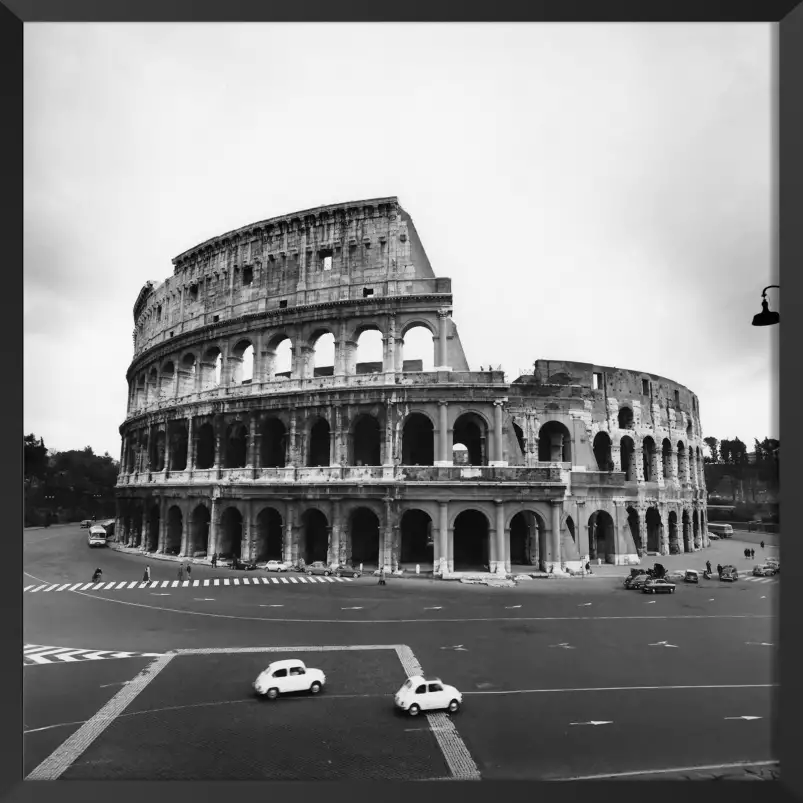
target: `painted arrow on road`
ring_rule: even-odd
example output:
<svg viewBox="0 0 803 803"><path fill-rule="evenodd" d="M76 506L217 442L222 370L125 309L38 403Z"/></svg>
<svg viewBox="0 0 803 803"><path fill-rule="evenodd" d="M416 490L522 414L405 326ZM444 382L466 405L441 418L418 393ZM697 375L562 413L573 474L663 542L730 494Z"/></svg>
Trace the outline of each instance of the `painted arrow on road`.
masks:
<svg viewBox="0 0 803 803"><path fill-rule="evenodd" d="M647 604L656 604L657 601L655 600L651 600L646 603Z"/></svg>
<svg viewBox="0 0 803 803"><path fill-rule="evenodd" d="M768 646L774 646L774 644L772 643L758 642L746 642L747 645Z"/></svg>
<svg viewBox="0 0 803 803"><path fill-rule="evenodd" d="M549 645L551 647L556 647L568 649L572 649L576 648L572 646L568 643L559 643L561 644Z"/></svg>
<svg viewBox="0 0 803 803"><path fill-rule="evenodd" d="M522 605L515 605L511 606L506 606L506 609L518 609L522 607Z"/></svg>
<svg viewBox="0 0 803 803"><path fill-rule="evenodd" d="M743 715L744 716L732 717L726 717L723 719L730 720L755 720L763 718L759 716Z"/></svg>
<svg viewBox="0 0 803 803"><path fill-rule="evenodd" d="M194 598L195 601L215 601L214 598Z"/></svg>
<svg viewBox="0 0 803 803"><path fill-rule="evenodd" d="M462 645L448 646L441 647L441 649L445 650L466 651L468 650L461 644Z"/></svg>
<svg viewBox="0 0 803 803"><path fill-rule="evenodd" d="M435 606L431 607L427 607L423 610L441 610L442 608L442 606Z"/></svg>
<svg viewBox="0 0 803 803"><path fill-rule="evenodd" d="M281 604L270 604L268 605L262 604L258 606L261 607L285 607Z"/></svg>
<svg viewBox="0 0 803 803"><path fill-rule="evenodd" d="M167 593L152 593L152 595L157 596L168 596L171 594Z"/></svg>
<svg viewBox="0 0 803 803"><path fill-rule="evenodd" d="M340 609L342 610L360 610L363 608L360 606L355 606L353 607L344 607Z"/></svg>
<svg viewBox="0 0 803 803"><path fill-rule="evenodd" d="M675 648L677 647L677 645L669 644L669 643L665 641L661 641L656 643L650 644L647 646L662 646L666 647Z"/></svg>
<svg viewBox="0 0 803 803"><path fill-rule="evenodd" d="M591 606L593 604L589 602L590 603L584 603L577 606L579 607Z"/></svg>
<svg viewBox="0 0 803 803"><path fill-rule="evenodd" d="M587 722L573 722L569 725L596 725L613 724L613 721L589 721Z"/></svg>

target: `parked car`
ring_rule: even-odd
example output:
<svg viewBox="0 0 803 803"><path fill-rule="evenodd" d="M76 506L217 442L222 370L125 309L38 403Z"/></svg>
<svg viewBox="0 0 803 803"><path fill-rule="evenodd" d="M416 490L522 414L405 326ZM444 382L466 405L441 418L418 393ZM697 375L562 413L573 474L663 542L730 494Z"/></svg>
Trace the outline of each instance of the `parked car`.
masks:
<svg viewBox="0 0 803 803"><path fill-rule="evenodd" d="M257 566L255 561L243 561L236 557L232 559L230 565L232 569L239 570L251 571L255 570Z"/></svg>
<svg viewBox="0 0 803 803"><path fill-rule="evenodd" d="M396 694L394 700L396 706L412 716L416 716L422 711L447 709L452 713L456 713L460 708L462 701L462 695L455 687L445 684L438 678L427 680L422 676L418 675L409 677Z"/></svg>
<svg viewBox="0 0 803 803"><path fill-rule="evenodd" d="M699 584L699 573L695 570L686 570L684 576L684 582Z"/></svg>
<svg viewBox="0 0 803 803"><path fill-rule="evenodd" d="M322 561L316 561L307 565L304 572L308 575L321 575L328 576L332 574L332 569L327 564Z"/></svg>
<svg viewBox="0 0 803 803"><path fill-rule="evenodd" d="M271 663L255 680L253 687L256 694L274 700L281 694L305 691L316 694L322 690L326 681L325 675L321 670L306 667L304 663L297 659L286 659Z"/></svg>
<svg viewBox="0 0 803 803"><path fill-rule="evenodd" d="M764 560L765 565L770 565L775 566L778 573L780 572L780 563L778 558L773 557L769 557Z"/></svg>
<svg viewBox="0 0 803 803"><path fill-rule="evenodd" d="M753 576L766 577L774 576L777 573L778 569L776 566L768 564L764 564L762 565L757 565L754 567L752 572Z"/></svg>
<svg viewBox="0 0 803 803"><path fill-rule="evenodd" d="M269 560L265 566L265 570L269 572L287 572L289 568L288 564L282 561L274 560Z"/></svg>
<svg viewBox="0 0 803 803"><path fill-rule="evenodd" d="M80 523L80 527L83 528L90 528L93 524L92 520L86 519L88 520L82 520Z"/></svg>
<svg viewBox="0 0 803 803"><path fill-rule="evenodd" d="M654 594L659 593L675 593L676 584L669 581L663 578L651 578L646 582L642 588L642 593L650 593Z"/></svg>
<svg viewBox="0 0 803 803"><path fill-rule="evenodd" d="M651 579L646 573L640 573L642 574L632 575L625 579L624 584L624 588L632 590L640 590L647 581Z"/></svg>
<svg viewBox="0 0 803 803"><path fill-rule="evenodd" d="M720 576L720 580L725 581L732 582L737 581L739 577L737 569L731 565L727 565L723 567L722 572Z"/></svg>
<svg viewBox="0 0 803 803"><path fill-rule="evenodd" d="M709 531L708 536L710 540L719 540L720 536L716 534L710 532Z"/></svg>
<svg viewBox="0 0 803 803"><path fill-rule="evenodd" d="M361 572L356 568L348 564L341 564L335 569L335 573L337 577L346 576L356 578L361 576Z"/></svg>

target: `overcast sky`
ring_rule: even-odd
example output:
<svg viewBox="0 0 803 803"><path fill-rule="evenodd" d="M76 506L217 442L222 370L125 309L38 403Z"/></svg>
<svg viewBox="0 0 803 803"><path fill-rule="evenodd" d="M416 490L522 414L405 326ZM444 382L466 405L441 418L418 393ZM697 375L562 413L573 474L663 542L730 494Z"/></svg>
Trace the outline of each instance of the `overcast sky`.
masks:
<svg viewBox="0 0 803 803"><path fill-rule="evenodd" d="M704 434L725 438L777 437L777 368L772 348L779 327L753 328L763 286L777 282L771 245L771 25L630 24L501 25L29 24L25 26L24 426L54 451L90 446L119 458L119 426L126 415L126 370L133 356L133 305L143 283L172 275L172 257L211 237L258 220L330 203L396 194L415 222L436 274L453 278L454 315L470 367L501 363L511 381L537 358L575 360L660 374L698 393ZM770 291L771 308L780 310L778 291Z"/></svg>

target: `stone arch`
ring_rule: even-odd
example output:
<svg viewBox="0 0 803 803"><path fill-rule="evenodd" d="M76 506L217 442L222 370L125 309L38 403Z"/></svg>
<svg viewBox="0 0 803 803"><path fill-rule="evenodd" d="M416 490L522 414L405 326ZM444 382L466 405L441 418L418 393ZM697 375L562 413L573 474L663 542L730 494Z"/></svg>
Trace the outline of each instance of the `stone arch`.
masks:
<svg viewBox="0 0 803 803"><path fill-rule="evenodd" d="M358 375L374 373L381 373L383 369L383 351L384 345L383 332L377 324L372 323L361 325L355 332L354 345L354 372Z"/></svg>
<svg viewBox="0 0 803 803"><path fill-rule="evenodd" d="M490 564L490 527L488 518L484 512L475 508L461 510L454 519L453 542L453 559L454 571L487 571Z"/></svg>
<svg viewBox="0 0 803 803"><path fill-rule="evenodd" d="M334 334L328 329L319 329L314 332L310 339L309 345L311 349L312 373L313 377L324 376L333 376L335 371L336 349L336 343Z"/></svg>
<svg viewBox="0 0 803 803"><path fill-rule="evenodd" d="M655 482L656 478L654 472L655 446L654 439L650 436L645 436L642 442L642 459L644 482Z"/></svg>
<svg viewBox="0 0 803 803"><path fill-rule="evenodd" d="M635 445L633 439L629 436L623 436L620 441L620 449L621 469L624 473L626 482L631 482L635 481L637 477L635 461Z"/></svg>
<svg viewBox="0 0 803 803"><path fill-rule="evenodd" d="M656 507L650 507L646 512L647 544L646 551L660 553L662 537L663 525L660 513Z"/></svg>
<svg viewBox="0 0 803 803"><path fill-rule="evenodd" d="M677 513L671 510L668 514L668 537L669 553L671 555L680 553L681 547L679 540ZM683 551L688 551L684 549Z"/></svg>
<svg viewBox="0 0 803 803"><path fill-rule="evenodd" d="M243 516L237 505L231 504L221 513L218 554L221 558L238 557L242 556Z"/></svg>
<svg viewBox="0 0 803 803"><path fill-rule="evenodd" d="M146 376L144 373L140 373L135 382L133 407L137 410L141 409L145 406L147 397L146 388Z"/></svg>
<svg viewBox="0 0 803 803"><path fill-rule="evenodd" d="M225 448L225 457L224 468L240 468L245 467L247 461L249 436L248 428L242 421L236 420L227 426Z"/></svg>
<svg viewBox="0 0 803 803"><path fill-rule="evenodd" d="M231 366L231 380L233 384L246 384L251 383L253 379L254 357L254 346L250 339L243 338L236 343L229 355L228 360Z"/></svg>
<svg viewBox="0 0 803 803"><path fill-rule="evenodd" d="M158 548L159 533L161 520L161 512L159 502L151 504L148 517L148 536L145 548L147 552L156 552Z"/></svg>
<svg viewBox="0 0 803 803"><path fill-rule="evenodd" d="M687 440L691 441L694 432L693 425L693 421L690 415L687 422L686 431Z"/></svg>
<svg viewBox="0 0 803 803"><path fill-rule="evenodd" d="M677 446L677 477L680 482L688 482L688 466L685 446L682 441L678 441Z"/></svg>
<svg viewBox="0 0 803 803"><path fill-rule="evenodd" d="M192 352L188 352L182 356L179 366L179 387L178 392L179 396L184 396L189 395L195 392L196 383L197 361L196 355Z"/></svg>
<svg viewBox="0 0 803 803"><path fill-rule="evenodd" d="M307 465L312 467L317 466L330 466L330 441L331 435L329 422L324 417L315 417L310 423L308 431L308 447L307 451L308 455Z"/></svg>
<svg viewBox="0 0 803 803"><path fill-rule="evenodd" d="M147 375L146 386L146 405L151 405L157 400L158 396L159 377L156 367L152 367Z"/></svg>
<svg viewBox="0 0 803 803"><path fill-rule="evenodd" d="M168 510L164 553L170 555L177 555L181 552L183 529L183 515L182 511L178 505L172 505Z"/></svg>
<svg viewBox="0 0 803 803"><path fill-rule="evenodd" d="M211 515L208 507L204 504L199 504L193 509L190 520L190 541L188 551L190 556L194 556L200 552L207 554Z"/></svg>
<svg viewBox="0 0 803 803"><path fill-rule="evenodd" d="M401 370L405 372L428 371L434 370L435 362L435 337L430 327L416 322L404 328L402 336L401 353L402 361Z"/></svg>
<svg viewBox="0 0 803 803"><path fill-rule="evenodd" d="M572 451L571 436L567 427L561 422L552 420L544 423L540 428L538 436L539 442L539 462L572 462Z"/></svg>
<svg viewBox="0 0 803 803"><path fill-rule="evenodd" d="M367 507L359 506L350 511L349 518L349 539L351 551L350 560L352 566L357 566L361 564L368 569L379 568L380 562L380 521L375 511Z"/></svg>
<svg viewBox="0 0 803 803"><path fill-rule="evenodd" d="M175 365L172 360L168 360L162 366L159 377L159 390L158 394L159 400L166 401L174 396L175 384Z"/></svg>
<svg viewBox="0 0 803 803"><path fill-rule="evenodd" d="M426 329L433 338L437 337L439 333L437 324L436 324L424 317L416 317L406 320L399 330L399 337L404 338L409 331L416 328L421 328Z"/></svg>
<svg viewBox="0 0 803 803"><path fill-rule="evenodd" d="M526 509L516 511L510 518L508 525L509 529L509 552L511 565L538 566L540 562L540 556L546 553L543 548L543 540L546 536L546 529L543 520L534 512Z"/></svg>
<svg viewBox="0 0 803 803"><path fill-rule="evenodd" d="M197 432L197 442L195 468L203 470L210 469L215 465L216 447L214 427L210 422L202 423Z"/></svg>
<svg viewBox="0 0 803 803"><path fill-rule="evenodd" d="M301 535L299 549L299 553L306 564L318 561L327 562L328 553L329 531L330 530L327 518L318 508L308 508L301 514Z"/></svg>
<svg viewBox="0 0 803 803"><path fill-rule="evenodd" d="M154 435L151 445L151 472L160 472L164 470L165 466L166 436L164 429L159 429Z"/></svg>
<svg viewBox="0 0 803 803"><path fill-rule="evenodd" d="M526 453L526 440L522 428L514 421L512 421L512 426L515 437L519 447L522 459Z"/></svg>
<svg viewBox="0 0 803 803"><path fill-rule="evenodd" d="M211 345L203 352L199 362L200 378L200 388L201 392L210 390L218 386L221 382L222 364L222 353L220 349L217 345Z"/></svg>
<svg viewBox="0 0 803 803"><path fill-rule="evenodd" d="M351 428L349 464L356 466L381 466L382 428L378 419L374 416L363 412L356 417Z"/></svg>
<svg viewBox="0 0 803 803"><path fill-rule="evenodd" d="M616 530L613 518L608 511L598 509L591 514L588 521L588 532L589 554L590 560L601 560L605 563L615 564L617 552Z"/></svg>
<svg viewBox="0 0 803 803"><path fill-rule="evenodd" d="M288 333L283 331L274 335L269 339L265 348L266 355L265 370L265 380L270 381L278 381L289 379L293 372L293 341Z"/></svg>
<svg viewBox="0 0 803 803"><path fill-rule="evenodd" d="M187 465L188 449L188 437L187 422L184 420L178 420L169 423L169 436L170 466L172 471L184 471Z"/></svg>
<svg viewBox="0 0 803 803"><path fill-rule="evenodd" d="M637 510L634 507L630 506L626 508L628 530L634 546L640 556L643 556L644 550L644 545L641 540L639 517Z"/></svg>
<svg viewBox="0 0 803 803"><path fill-rule="evenodd" d="M269 416L262 421L260 429L261 433L261 442L260 467L284 468L286 463L288 435L287 430L282 420L275 416Z"/></svg>
<svg viewBox="0 0 803 803"><path fill-rule="evenodd" d="M402 464L410 466L415 465L434 465L434 428L433 423L429 416L419 411L413 411L405 419L402 426Z"/></svg>
<svg viewBox="0 0 803 803"><path fill-rule="evenodd" d="M633 410L628 406L623 406L619 409L618 416L618 428L624 430L633 430L634 417Z"/></svg>
<svg viewBox="0 0 803 803"><path fill-rule="evenodd" d="M662 467L664 480L668 482L672 477L672 450L671 443L668 438L664 438L662 442Z"/></svg>
<svg viewBox="0 0 803 803"><path fill-rule="evenodd" d="M593 450L597 465L599 471L607 472L612 471L614 467L612 459L612 446L610 437L606 431L599 431L595 437L593 443Z"/></svg>
<svg viewBox="0 0 803 803"><path fill-rule="evenodd" d="M434 564L434 540L432 531L433 525L431 516L425 511L419 508L411 508L404 511L400 521L400 564Z"/></svg>
<svg viewBox="0 0 803 803"><path fill-rule="evenodd" d="M256 525L255 552L254 557L255 561L282 560L284 551L283 522L281 514L273 507L265 507L257 514Z"/></svg>
<svg viewBox="0 0 803 803"><path fill-rule="evenodd" d="M488 465L488 423L484 417L475 411L467 411L458 416L454 423L453 430L453 447L460 443L468 450L468 465Z"/></svg>
<svg viewBox="0 0 803 803"><path fill-rule="evenodd" d="M702 549L702 540L699 515L697 509L694 509L692 513L692 528L693 542L694 549Z"/></svg>

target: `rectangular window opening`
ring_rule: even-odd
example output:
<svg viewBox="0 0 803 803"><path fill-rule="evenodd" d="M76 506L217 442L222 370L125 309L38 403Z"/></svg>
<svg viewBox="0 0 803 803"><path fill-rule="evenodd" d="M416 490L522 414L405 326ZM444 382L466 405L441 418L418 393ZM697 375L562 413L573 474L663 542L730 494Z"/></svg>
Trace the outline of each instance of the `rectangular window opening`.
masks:
<svg viewBox="0 0 803 803"><path fill-rule="evenodd" d="M242 282L243 286L247 286L252 284L253 280L253 266L248 266L243 268L242 277Z"/></svg>
<svg viewBox="0 0 803 803"><path fill-rule="evenodd" d="M213 318L213 322L218 322L219 320L219 315L214 315Z"/></svg>
<svg viewBox="0 0 803 803"><path fill-rule="evenodd" d="M674 397L675 405L678 406L680 405L680 401L679 390L675 390L674 393Z"/></svg>
<svg viewBox="0 0 803 803"><path fill-rule="evenodd" d="M162 307L160 304L157 308L157 321L161 321L162 315Z"/></svg>
<svg viewBox="0 0 803 803"><path fill-rule="evenodd" d="M649 380L645 379L642 379L642 395L649 395Z"/></svg>
<svg viewBox="0 0 803 803"><path fill-rule="evenodd" d="M592 375L592 389L597 390L602 388L603 381L603 377L602 373L594 372Z"/></svg>
<svg viewBox="0 0 803 803"><path fill-rule="evenodd" d="M364 298L372 296L374 294L374 290L370 288L364 288L363 291L363 296Z"/></svg>
<svg viewBox="0 0 803 803"><path fill-rule="evenodd" d="M282 308L286 308L287 306L287 300L281 300L279 303L279 307Z"/></svg>

